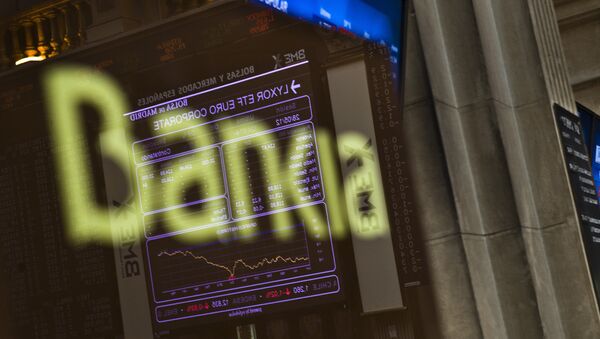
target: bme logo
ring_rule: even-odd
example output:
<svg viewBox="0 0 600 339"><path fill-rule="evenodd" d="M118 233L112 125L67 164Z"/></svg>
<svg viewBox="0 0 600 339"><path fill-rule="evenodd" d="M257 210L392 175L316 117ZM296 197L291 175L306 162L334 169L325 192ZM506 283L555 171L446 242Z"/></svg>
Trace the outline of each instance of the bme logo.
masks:
<svg viewBox="0 0 600 339"><path fill-rule="evenodd" d="M123 276L127 278L138 276L140 273L139 258L133 249L136 243L136 240L132 240L130 241L121 243L121 257Z"/></svg>
<svg viewBox="0 0 600 339"><path fill-rule="evenodd" d="M275 63L274 69L278 69L285 66L291 65L291 64L306 60L306 51L303 49L301 49L290 53L271 55Z"/></svg>
<svg viewBox="0 0 600 339"><path fill-rule="evenodd" d="M378 232L381 228L376 204L373 199L375 192L376 185L374 176L376 168L374 161L375 159L372 148L373 144L372 139L368 139L362 146L356 147L355 142L350 145L346 144L344 148L347 155L346 166L349 168L354 167L354 169L347 179L350 191L346 194L350 194L352 201L351 205L358 221L357 230L361 233L369 233Z"/></svg>
<svg viewBox="0 0 600 339"><path fill-rule="evenodd" d="M138 234L135 223L131 223L127 226L120 229L120 242L119 240L120 247L119 249L122 268L122 278L129 278L139 276L141 272L140 265L140 258L136 251L136 245L138 240L137 235ZM120 203L113 200L113 206L117 208L125 207ZM122 208L118 213L124 211Z"/></svg>

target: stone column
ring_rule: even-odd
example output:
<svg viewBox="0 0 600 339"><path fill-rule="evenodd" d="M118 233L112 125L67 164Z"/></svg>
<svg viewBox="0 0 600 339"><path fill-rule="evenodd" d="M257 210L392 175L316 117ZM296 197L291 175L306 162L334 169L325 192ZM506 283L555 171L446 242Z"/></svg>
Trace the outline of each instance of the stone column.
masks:
<svg viewBox="0 0 600 339"><path fill-rule="evenodd" d="M20 44L20 40L19 31L20 27L18 24L14 23L10 25L9 26L9 30L11 34L12 47L13 53L12 58L13 56L13 61L16 61L22 58L23 58L23 56Z"/></svg>
<svg viewBox="0 0 600 339"><path fill-rule="evenodd" d="M61 50L65 51L69 50L72 46L73 42L72 35L72 31L70 14L69 5L64 5L59 7L61 14L60 27L62 32Z"/></svg>
<svg viewBox="0 0 600 339"><path fill-rule="evenodd" d="M73 4L76 10L77 20L77 32L76 32L78 43L79 45L83 45L85 43L86 37L86 28L85 15L84 10L85 10L83 1L75 1Z"/></svg>
<svg viewBox="0 0 600 339"><path fill-rule="evenodd" d="M490 338L543 338L543 333L536 302L536 297L528 264L502 141L496 124L495 108L491 99L481 47L471 0L417 0L414 4L441 134L446 156L469 274L483 337ZM456 326L465 326L459 322Z"/></svg>
<svg viewBox="0 0 600 339"><path fill-rule="evenodd" d="M473 0L494 102L507 156L529 262L535 284L538 306L547 338L600 338L600 327L594 294L590 283L577 223L555 126L551 103L558 103L572 112L576 110L572 91L570 87L552 0Z"/></svg>
<svg viewBox="0 0 600 339"><path fill-rule="evenodd" d="M42 15L31 18L35 24L37 29L37 35L38 39L37 48L41 56L47 56L47 53L50 48L47 40L46 27L45 29L46 24L46 20Z"/></svg>
<svg viewBox="0 0 600 339"><path fill-rule="evenodd" d="M421 314L424 323L420 324L429 339L448 338L474 339L482 337L474 296L454 205L451 185L448 179L444 154L425 66L415 18L410 14L407 27L406 63L404 107L404 129L409 165L413 182L418 218L421 222L423 239L425 243L430 279L429 288L419 295ZM433 304L434 312L429 311L429 304Z"/></svg>
<svg viewBox="0 0 600 339"><path fill-rule="evenodd" d="M25 39L25 45L24 54L28 57L36 56L38 52L34 41L33 30L34 22L29 19L23 19L20 23L23 28Z"/></svg>
<svg viewBox="0 0 600 339"><path fill-rule="evenodd" d="M57 13L53 10L44 13L44 16L48 19L50 31L50 37L49 44L51 48L50 52L48 53L48 57L55 57L60 53L61 49L61 36L59 35L59 31L57 19Z"/></svg>

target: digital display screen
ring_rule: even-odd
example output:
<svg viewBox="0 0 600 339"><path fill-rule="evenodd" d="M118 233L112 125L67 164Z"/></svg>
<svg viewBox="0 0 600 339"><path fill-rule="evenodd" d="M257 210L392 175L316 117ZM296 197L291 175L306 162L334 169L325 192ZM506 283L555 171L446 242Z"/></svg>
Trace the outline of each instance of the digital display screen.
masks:
<svg viewBox="0 0 600 339"><path fill-rule="evenodd" d="M247 322L264 323L276 316L293 320L311 314L375 312L403 308L400 286L419 285L423 266L405 165L400 138L402 126L390 63L395 60L384 46L358 39L353 34L336 34L268 8L239 1L210 5L200 11L38 64L31 64L5 78L0 109L22 129L5 137L0 180L8 192L21 192L17 201L7 201L0 216L2 224L21 239L41 239L37 247L49 254L34 263L18 259L31 249L7 237L4 248L10 267L11 305L35 305L41 297L19 289L30 281L44 282L37 291L52 291L43 301L45 307L31 317L42 319L48 311L61 316L40 330L29 328L31 312L13 313L19 332L33 338L52 332L58 337L176 337L204 330L225 331ZM341 7L326 6L321 14L336 22ZM39 214L26 211L39 198ZM47 85L62 78L70 86ZM345 25L360 28L359 20L351 19ZM47 277L36 272L51 268ZM15 178L36 177L24 183ZM26 121L38 115L34 125ZM377 29L368 32L378 38ZM36 169L29 176L26 167Z"/></svg>
<svg viewBox="0 0 600 339"><path fill-rule="evenodd" d="M298 59L292 64L161 103L123 114L134 130L147 130L152 136L139 132L131 146L146 241L145 245L150 283L156 321L162 323L192 318L232 317L266 311L270 305L295 302L305 299L339 293L341 289L336 270L335 249L327 219L306 219L303 209L318 208L319 215L328 216L315 133L313 96L309 63L305 49L292 52ZM175 232L167 226L172 215L192 215L200 211L208 216L202 224L183 224ZM276 168L266 166L267 158L272 159L294 175L274 181ZM211 174L209 189L207 180L199 180L198 185L189 185L185 180L190 173ZM160 195L171 190L183 198L173 202ZM273 225L278 215L285 215L289 223ZM208 241L189 241L202 238L194 233L207 234ZM256 66L249 66L244 72L253 73ZM240 190L250 191L246 198Z"/></svg>
<svg viewBox="0 0 600 339"><path fill-rule="evenodd" d="M252 2L269 6L288 14L326 27L351 32L359 37L379 42L386 44L394 55L398 56L401 37L403 10L403 1L375 0L253 0Z"/></svg>
<svg viewBox="0 0 600 339"><path fill-rule="evenodd" d="M590 158L592 173L596 187L596 193L600 200L600 118L592 111L580 104L577 104L578 112L580 116L581 124L583 132L583 136L587 147Z"/></svg>
<svg viewBox="0 0 600 339"><path fill-rule="evenodd" d="M581 234L594 287L597 293L600 282L600 266L598 260L600 256L600 244L599 239L600 231L598 227L600 216L598 193L597 170L597 159L593 160L590 167L590 159L598 156L589 157L589 143L593 142L593 147L596 148L598 140L596 131L598 119L594 112L578 104L578 114L574 114L555 103L554 107L556 120L571 190L581 230ZM582 126L582 121L589 126ZM584 117L583 121L580 116ZM590 131L592 136L590 139Z"/></svg>

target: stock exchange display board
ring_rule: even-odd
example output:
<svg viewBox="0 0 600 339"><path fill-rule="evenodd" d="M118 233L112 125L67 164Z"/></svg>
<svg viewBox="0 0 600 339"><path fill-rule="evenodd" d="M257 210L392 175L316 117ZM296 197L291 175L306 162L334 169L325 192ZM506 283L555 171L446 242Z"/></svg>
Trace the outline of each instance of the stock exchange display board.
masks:
<svg viewBox="0 0 600 339"><path fill-rule="evenodd" d="M570 185L587 259L594 288L597 295L600 287L600 266L598 262L598 254L600 250L600 213L598 209L599 202L595 179L592 168L584 129L579 116L556 104L554 104L554 111Z"/></svg>
<svg viewBox="0 0 600 339"><path fill-rule="evenodd" d="M169 337L196 331L200 324L237 324L291 312L347 308L356 315L361 312L358 282L369 271L372 279L385 269L386 283L373 280L362 286L362 312L402 308L400 286L419 285L423 263L411 205L398 138L399 118L389 107L398 108L399 103L389 104L393 72L380 64L348 69L331 67L351 54L377 60L381 55L373 47L365 52L364 41L293 20L270 9L236 2L225 4L59 58L49 64L48 69L59 69L61 65L84 64L110 77L110 81L87 74L92 89L97 81L121 98L103 97L104 87L89 96L106 108L122 99L128 108L118 112L118 124L128 135L124 142L109 144L119 137L112 134L103 140L103 109L74 103L82 113L83 134L76 137L62 136L85 149L81 171L91 173L79 182L76 175L61 177L62 160L70 149L53 146L50 129L66 111L52 117L44 100L45 68L37 65L4 77L1 111L23 129L13 133L26 141L8 140L1 156L16 167L2 167L1 187L27 193L20 201L4 203L3 220L32 220L31 232L41 231L32 224L41 219L44 233L58 232L72 213L63 208L71 206L83 223L92 218L78 202L87 196L60 193L56 186L77 182L93 188L93 203L105 207L111 225L93 224L94 232L110 231L111 246L85 234L62 230L55 238L44 237L45 256L58 262L49 273L57 295L40 295L38 300L51 312L84 316L83 321L59 318L43 328L28 329L26 313L16 314L18 330L33 338L80 338L91 334L100 337ZM26 254L32 246L8 239L6 257L21 256L10 269L12 278L24 271L32 275L31 289L44 289L38 263L28 264L29 257L11 248L20 246ZM329 78L361 82L363 92L345 101L364 107L364 111L342 105L332 108ZM39 194L40 201L53 203L51 207L39 206L42 216L15 215L9 207L19 203L18 210L29 204L29 184L53 191ZM16 188L14 178L25 168L7 157L25 158L32 149L39 153L28 160L38 167L48 167L48 173L35 169L36 179ZM352 121L374 132L343 146L338 140L336 125L352 130ZM370 245L387 250L387 257L357 251L356 245L371 234L389 241ZM25 291L9 303L12 310L25 299L30 308L35 296ZM341 190L345 184L340 163L356 191ZM26 125L34 111L46 115L31 126ZM85 286L80 294L70 295L80 276ZM367 82L376 90L377 100L369 101ZM127 164L113 162L116 153L126 154ZM377 150L387 165L366 168L367 164L378 163ZM86 307L92 303L96 312L87 316ZM336 91L337 103L349 94ZM65 253L59 248L73 248L69 242L82 244ZM136 222L115 222L125 215ZM376 180L371 175L386 172L385 178ZM356 218L349 220L347 210L354 209ZM23 231L16 238L36 237ZM362 259L357 272L354 255ZM366 297L378 299L374 304L365 301ZM50 246L60 240L57 251ZM385 62L398 61L389 55Z"/></svg>
<svg viewBox="0 0 600 339"><path fill-rule="evenodd" d="M144 238L141 245L151 318L155 332L201 323L248 317L342 301L345 288L337 243L333 240L316 130L331 125L320 66L327 53L308 25L294 25L264 34L253 34L256 22L271 24L276 18L270 10L247 9L249 14L236 13L235 18L245 18L243 25L236 27L238 40L243 31L247 38L144 69L129 74L125 81L134 110L123 113L123 119L134 134L129 148L134 164L133 174ZM182 37L182 54L191 48ZM215 16L217 22L231 22Z"/></svg>
<svg viewBox="0 0 600 339"><path fill-rule="evenodd" d="M336 253L330 232L314 122L318 120L319 109L314 104L310 66L306 49L291 50L298 60L284 67L276 67L269 53L264 60L271 70L264 72L260 65L247 57L241 59L240 68L215 74L212 70L202 75L212 86L202 91L124 114L129 124L142 126L131 146L136 164L135 172L146 239L145 248L153 298L156 305L156 320L160 323L195 317L212 319L222 316L232 317L252 313L260 313L306 299L340 295L341 289L336 263ZM184 218L198 211L206 212L207 218L196 225L192 218L180 227L184 232L173 231L168 225L170 218ZM185 185L186 173L207 173L211 177L196 186ZM193 234L196 227L210 228L209 241L186 241L187 237L201 239ZM174 201L157 195L171 190L183 198ZM286 214L289 224L272 224L279 214ZM303 209L317 211L315 217L309 219ZM248 74L238 81L233 74ZM277 171L286 172L289 176L277 176Z"/></svg>

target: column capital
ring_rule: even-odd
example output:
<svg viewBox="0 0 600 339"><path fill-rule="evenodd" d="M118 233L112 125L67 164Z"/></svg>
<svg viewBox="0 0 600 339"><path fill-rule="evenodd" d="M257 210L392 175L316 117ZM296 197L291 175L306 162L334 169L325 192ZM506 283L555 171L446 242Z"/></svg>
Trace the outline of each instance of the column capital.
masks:
<svg viewBox="0 0 600 339"><path fill-rule="evenodd" d="M12 53L13 61L16 61L22 58L23 56L20 44L19 32L21 28L21 25L14 21L9 23L8 28L11 34L12 48Z"/></svg>

